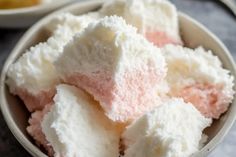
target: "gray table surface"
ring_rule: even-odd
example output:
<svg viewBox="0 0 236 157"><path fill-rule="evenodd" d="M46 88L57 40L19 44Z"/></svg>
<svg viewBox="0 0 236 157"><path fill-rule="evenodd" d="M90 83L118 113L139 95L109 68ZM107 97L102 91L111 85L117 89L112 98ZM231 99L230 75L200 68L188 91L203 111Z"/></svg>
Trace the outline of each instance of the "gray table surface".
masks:
<svg viewBox="0 0 236 157"><path fill-rule="evenodd" d="M188 14L202 23L219 37L225 44L231 52L236 60L236 18L221 4L216 1L218 0L172 0L179 10ZM3 118L1 113L0 116L0 157L29 157L30 155L24 149L17 141L13 136L7 126ZM3 65L5 60L18 40L24 33L27 29L0 29L0 70ZM210 154L210 157L236 157L236 123L221 144Z"/></svg>

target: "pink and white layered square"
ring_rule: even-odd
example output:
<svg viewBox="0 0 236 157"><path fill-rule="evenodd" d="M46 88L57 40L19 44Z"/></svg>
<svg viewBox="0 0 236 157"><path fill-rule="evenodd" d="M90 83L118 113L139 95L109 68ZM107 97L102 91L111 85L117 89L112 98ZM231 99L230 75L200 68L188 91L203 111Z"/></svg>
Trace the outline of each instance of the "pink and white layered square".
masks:
<svg viewBox="0 0 236 157"><path fill-rule="evenodd" d="M179 25L177 9L173 4L168 1L164 0L113 0L105 3L100 11L100 14L105 16L116 15L120 16L124 18L128 24L132 25L138 29L138 32L145 36L150 42L154 43L157 47L162 47L167 44L183 45L180 35L179 30Z"/></svg>
<svg viewBox="0 0 236 157"><path fill-rule="evenodd" d="M69 84L75 85L85 90L95 97L95 99L99 101L109 118L115 121L123 122L127 122L135 119L158 104L158 97L157 90L160 83L166 75L166 66L164 58L157 47L147 41L144 37L137 33L135 28L127 24L121 17L113 16L110 17L106 17L95 23L90 24L83 32L75 37L65 48L63 53L55 63L58 72L64 81Z"/></svg>
<svg viewBox="0 0 236 157"><path fill-rule="evenodd" d="M95 21L96 15L92 14L80 16L75 16L68 13L55 16L53 22L58 23L53 25L49 24L52 30L49 29L53 35L45 41L33 46L28 50L13 64L9 67L7 84L9 85L11 93L19 96L23 101L29 111L32 112L38 110L42 110L46 104L52 102L52 98L55 93L55 87L60 81L57 73L53 63L61 54L64 46L70 41L75 34L83 30L91 21Z"/></svg>

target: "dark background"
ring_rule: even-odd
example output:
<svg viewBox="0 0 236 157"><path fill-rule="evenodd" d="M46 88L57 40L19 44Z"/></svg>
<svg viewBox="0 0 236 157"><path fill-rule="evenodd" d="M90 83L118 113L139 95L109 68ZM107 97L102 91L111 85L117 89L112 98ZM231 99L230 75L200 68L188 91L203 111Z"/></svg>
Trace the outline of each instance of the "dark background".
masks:
<svg viewBox="0 0 236 157"><path fill-rule="evenodd" d="M234 57L236 59L236 17L222 4L217 1L219 0L171 0L177 7L181 11L186 13L196 19L203 24L219 37L224 43L228 48ZM11 133L3 119L1 112L0 115L0 157L31 157L17 141ZM6 58L13 48L16 43L19 39L24 33L28 29L4 29L0 28L0 70L3 65ZM234 126L221 144L211 153L210 157L232 157L236 156L236 124Z"/></svg>

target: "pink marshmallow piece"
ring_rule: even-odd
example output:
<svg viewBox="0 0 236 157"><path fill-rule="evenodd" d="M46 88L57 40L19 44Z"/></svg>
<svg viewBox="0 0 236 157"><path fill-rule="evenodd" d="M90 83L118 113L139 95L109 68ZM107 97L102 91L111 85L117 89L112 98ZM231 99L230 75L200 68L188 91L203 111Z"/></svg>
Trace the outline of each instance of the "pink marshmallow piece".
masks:
<svg viewBox="0 0 236 157"><path fill-rule="evenodd" d="M52 102L53 97L55 94L55 89L47 91L40 91L35 95L31 93L30 93L26 90L19 88L11 92L14 93L16 95L18 95L23 101L25 105L28 110L28 111L32 112L38 110L43 110L46 104L48 104Z"/></svg>
<svg viewBox="0 0 236 157"><path fill-rule="evenodd" d="M150 110L155 107L158 103L158 97L156 89L156 85L158 85L165 75L166 71L164 69L158 73L154 67L150 66L146 72L142 69L136 71L130 72L127 71L122 77L123 79L118 82L112 79L112 75L104 72L96 73L92 75L83 75L78 73L68 77L64 81L68 83L79 87L86 90L98 100L102 106L105 110L107 114L112 120L119 121L131 121L142 115L144 113Z"/></svg>
<svg viewBox="0 0 236 157"><path fill-rule="evenodd" d="M159 47L162 47L168 44L181 45L183 45L182 41L177 39L175 39L167 34L166 32L158 31L147 31L144 35L147 39L148 40L154 44L155 45Z"/></svg>
<svg viewBox="0 0 236 157"><path fill-rule="evenodd" d="M138 34L135 28L125 22L123 18L114 16L104 18L95 23L91 24L86 30L79 35L75 37L73 41L65 47L63 54L55 63L56 67L65 83L73 85L83 89L93 96L100 104L109 118L114 121L121 122L131 122L140 116L159 104L158 90L161 83L162 83L167 72L166 63L164 57L159 49L145 39L142 35Z"/></svg>
<svg viewBox="0 0 236 157"><path fill-rule="evenodd" d="M208 84L204 84L196 83L196 84L183 88L178 94L178 96L182 97L186 102L189 102L193 104L205 117L218 119L222 113L224 113L227 109L229 105L228 99L227 96L222 93L222 88L215 85Z"/></svg>
<svg viewBox="0 0 236 157"><path fill-rule="evenodd" d="M36 145L41 146L46 150L49 156L53 156L54 152L52 147L50 146L48 141L47 141L45 136L43 132L42 131L41 123L45 114L47 114L50 110L52 106L51 104L47 104L44 109L40 111L36 111L33 113L32 114L30 119L29 120L29 125L26 130L32 136L36 143Z"/></svg>

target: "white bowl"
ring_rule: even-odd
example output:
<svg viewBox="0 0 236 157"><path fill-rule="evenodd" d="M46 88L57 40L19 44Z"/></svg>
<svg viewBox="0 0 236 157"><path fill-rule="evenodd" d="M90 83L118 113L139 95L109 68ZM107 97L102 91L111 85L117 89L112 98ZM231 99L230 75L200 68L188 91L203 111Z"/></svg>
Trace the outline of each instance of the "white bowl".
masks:
<svg viewBox="0 0 236 157"><path fill-rule="evenodd" d="M54 0L56 1L51 3L38 5L35 6L22 8L12 9L0 9L0 27L9 28L21 28L30 26L40 19L40 18L53 11L71 2L73 0Z"/></svg>
<svg viewBox="0 0 236 157"><path fill-rule="evenodd" d="M40 21L30 28L20 40L8 58L5 64L2 72L0 86L1 84L0 92L0 96L1 108L5 119L10 129L14 135L24 148L30 152L33 156L40 157L46 157L46 155L35 145L33 141L30 137L26 132L27 121L30 115L22 103L17 97L10 94L8 88L5 83L6 75L9 65L16 61L17 58L24 53L26 49L40 41L43 41L47 39L48 35L45 30L45 27L52 17L56 14L63 12L70 12L77 15L89 12L97 9L101 6L103 2L93 1L89 1L85 2L81 2L70 6L56 12L46 17ZM204 27L196 21L186 15L182 13L179 13L180 26L181 34L186 46L189 47L194 48L200 45L204 47L213 51L221 60L225 68L230 70L232 75L236 78L236 70L234 62L232 57L227 49L219 39ZM193 156L197 157L201 157L206 156L220 143L231 127L236 117L236 103L234 98L233 102L228 111L218 120L214 121L213 125L204 131L209 137L207 142L205 146L198 152Z"/></svg>

